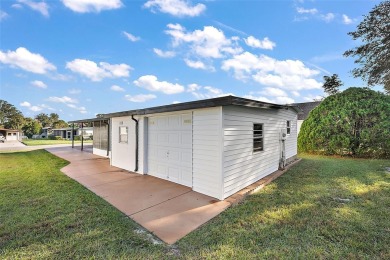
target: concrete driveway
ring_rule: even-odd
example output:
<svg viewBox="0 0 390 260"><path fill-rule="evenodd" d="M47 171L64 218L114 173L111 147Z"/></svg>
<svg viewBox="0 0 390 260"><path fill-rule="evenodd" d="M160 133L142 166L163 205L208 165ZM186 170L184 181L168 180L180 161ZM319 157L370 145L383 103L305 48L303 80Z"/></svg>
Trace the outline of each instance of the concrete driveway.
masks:
<svg viewBox="0 0 390 260"><path fill-rule="evenodd" d="M104 199L125 214L147 229L168 244L172 244L211 219L219 214L232 204L227 201L218 201L211 197L192 191L190 188L151 176L138 174L126 171L109 165L109 160L78 149L73 149L69 147L46 148L50 152L66 160L71 161L69 165L61 169L66 175L74 179L96 194Z"/></svg>

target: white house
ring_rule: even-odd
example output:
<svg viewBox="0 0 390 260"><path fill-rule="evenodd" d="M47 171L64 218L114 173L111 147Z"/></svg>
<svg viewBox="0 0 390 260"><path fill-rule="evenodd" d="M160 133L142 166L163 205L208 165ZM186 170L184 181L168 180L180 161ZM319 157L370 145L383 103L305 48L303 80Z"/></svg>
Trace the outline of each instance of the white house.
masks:
<svg viewBox="0 0 390 260"><path fill-rule="evenodd" d="M103 119L110 123L103 135L108 137L109 142L106 146L111 165L137 173L150 175L190 187L195 191L222 200L240 190L277 170L296 157L297 151L297 117L298 111L297 107L273 104L231 96L176 104L164 106L106 114L99 119L89 119L90 122L95 120L98 127ZM97 153L101 154L102 150L96 149ZM95 152L95 137L94 139L94 154ZM86 122L80 120L75 122Z"/></svg>
<svg viewBox="0 0 390 260"><path fill-rule="evenodd" d="M93 127L76 128L72 129L71 127L66 127L68 128L62 128L52 129L52 135L62 137L62 138L70 140L72 137L72 130L73 132L73 136L79 136L83 135L86 139L93 135Z"/></svg>
<svg viewBox="0 0 390 260"><path fill-rule="evenodd" d="M315 101L311 102L297 103L291 104L297 107L301 110L301 113L298 114L297 125L297 135L299 134L301 126L304 120L306 120L308 117L310 112L319 105L323 101Z"/></svg>

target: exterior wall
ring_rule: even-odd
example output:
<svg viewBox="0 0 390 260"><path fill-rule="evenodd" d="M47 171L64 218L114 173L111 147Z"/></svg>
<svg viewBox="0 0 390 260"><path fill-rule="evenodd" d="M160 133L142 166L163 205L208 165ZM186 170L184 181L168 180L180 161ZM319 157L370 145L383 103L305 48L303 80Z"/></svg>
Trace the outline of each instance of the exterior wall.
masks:
<svg viewBox="0 0 390 260"><path fill-rule="evenodd" d="M117 117L111 119L111 165L130 171L134 171L135 167L135 122L128 115L127 117ZM128 126L128 136L127 143L119 143L119 126Z"/></svg>
<svg viewBox="0 0 390 260"><path fill-rule="evenodd" d="M286 159L297 155L297 114L294 110L276 109L262 109L232 106L223 107L223 133L224 137L223 148L223 199L229 196L277 170L279 166L281 147L280 134L282 129L286 129L286 121L291 120L291 133L287 137L285 144ZM253 152L253 123L262 123L264 135L264 151Z"/></svg>
<svg viewBox="0 0 390 260"><path fill-rule="evenodd" d="M193 111L193 190L219 199L223 199L222 170L222 142L223 138L222 133L222 107L216 107L214 108L198 109Z"/></svg>
<svg viewBox="0 0 390 260"><path fill-rule="evenodd" d="M107 154L107 150L104 150L93 147L93 154L100 156L109 158L111 154L111 153L110 151L108 157Z"/></svg>
<svg viewBox="0 0 390 260"><path fill-rule="evenodd" d="M300 130L301 127L304 120L297 120L297 136L299 134Z"/></svg>

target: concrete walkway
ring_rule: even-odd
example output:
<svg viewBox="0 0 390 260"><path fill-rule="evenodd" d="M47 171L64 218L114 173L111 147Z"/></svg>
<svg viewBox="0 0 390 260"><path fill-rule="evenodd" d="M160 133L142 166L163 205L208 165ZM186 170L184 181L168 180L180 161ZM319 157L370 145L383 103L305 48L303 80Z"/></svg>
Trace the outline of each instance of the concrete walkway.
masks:
<svg viewBox="0 0 390 260"><path fill-rule="evenodd" d="M125 214L147 229L168 244L172 244L189 233L219 214L232 204L227 201L218 201L211 197L192 191L191 188L187 187L154 177L146 175L142 175L130 172L109 165L109 160L78 149L73 149L69 147L59 147L46 149L53 154L66 160L71 161L69 165L60 170L68 176L74 179L96 194L104 199Z"/></svg>

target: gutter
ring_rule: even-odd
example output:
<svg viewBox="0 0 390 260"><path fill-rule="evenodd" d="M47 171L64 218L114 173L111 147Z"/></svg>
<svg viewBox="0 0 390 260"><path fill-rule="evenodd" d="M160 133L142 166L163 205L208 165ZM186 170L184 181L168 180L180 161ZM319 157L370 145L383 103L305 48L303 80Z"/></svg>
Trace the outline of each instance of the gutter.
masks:
<svg viewBox="0 0 390 260"><path fill-rule="evenodd" d="M139 137L138 139L139 133L139 121L134 118L134 115L131 115L131 118L134 122L135 120L136 126L135 131L136 137L135 135L136 140L135 155L135 170L133 171L137 172L138 171L139 151L139 145L138 141Z"/></svg>

